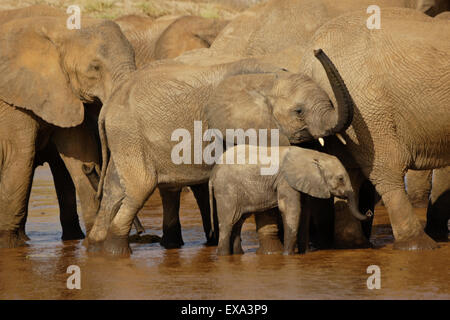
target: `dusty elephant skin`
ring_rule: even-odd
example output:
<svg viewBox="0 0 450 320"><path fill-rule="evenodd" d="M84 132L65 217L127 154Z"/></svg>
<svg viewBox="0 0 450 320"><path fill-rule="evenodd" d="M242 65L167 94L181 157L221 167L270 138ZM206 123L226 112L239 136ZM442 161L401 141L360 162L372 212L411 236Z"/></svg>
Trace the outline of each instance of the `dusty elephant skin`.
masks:
<svg viewBox="0 0 450 320"><path fill-rule="evenodd" d="M220 232L219 236L218 255L225 255L243 253L240 236L242 225L245 219L245 215L270 209L278 206L282 217L284 234L284 254L294 254L295 250L301 214L300 192L319 198L329 198L333 196L347 199L354 215L361 220L365 220L366 216L360 214L356 205L356 201L349 177L345 169L336 157L312 150L295 147L274 147L270 148L251 146L237 146L229 149L223 154L221 163L215 165L210 176L209 185L211 207L217 205ZM262 170L267 165L258 155L270 155L271 162L270 166L277 169L273 173L262 175ZM245 160L243 164L232 164L226 163L227 155L231 154L231 158L240 152ZM257 160L255 164L248 162L252 157Z"/></svg>
<svg viewBox="0 0 450 320"><path fill-rule="evenodd" d="M176 236L170 240L168 231L179 229L178 201L171 201L170 188L207 182L212 164L191 165L187 164L175 165L170 156L175 143L166 141L177 129L182 128L193 134L194 121L201 121L203 128L215 128L225 133L226 128L248 129L253 128L280 129L280 143L299 143L343 130L351 121L352 110L345 87L337 71L331 75L332 85L336 90L338 103L333 105L309 78L283 71L260 63L256 60L251 59L209 67L184 66L173 62L153 68L142 69L116 92L111 100L103 107L99 123L102 142L102 153L106 157L109 149L113 160L102 167L102 177L100 183L100 193L104 192L99 213L89 238L90 243L95 244L106 240L104 247L111 254L124 255L129 254L129 247L107 244L117 238L127 237L134 216L157 186L164 187L163 205L173 212L172 217L163 225L164 235L162 241L179 241ZM114 217L109 228L105 223L113 214L112 209L120 205L120 209ZM138 144L131 145L125 141L142 141ZM127 113L128 122L124 122L123 112ZM111 182L120 180L120 185ZM144 118L146 124L140 123Z"/></svg>
<svg viewBox="0 0 450 320"><path fill-rule="evenodd" d="M45 156L48 162L51 156L46 154L45 147L52 145L70 174L82 203L84 219L88 231L92 225L98 205L95 192L81 168L82 163L98 163L97 145L93 142L94 138L86 135L89 130L84 127L85 113L83 102L92 103L97 100L106 101L115 87L131 72L135 70L134 53L130 45L114 22L85 19L85 28L78 30L67 30L66 25L66 18L50 17L32 17L15 19L0 25L1 32L0 41L0 110L1 116L0 137L3 157L0 170L0 232L1 236L0 247L13 247L23 244L23 239L19 239L19 229L24 223L28 198L36 155ZM68 182L67 173L62 169L55 176L55 184ZM51 169L58 170L62 164L54 162ZM69 188L68 192L73 194L73 189Z"/></svg>
<svg viewBox="0 0 450 320"><path fill-rule="evenodd" d="M331 59L340 57L336 64L339 69L344 68L345 72L341 73L355 101L355 117L345 136L348 150L382 197L390 216L397 249L415 250L436 248L437 244L423 232L423 228L413 214L412 207L406 195L403 177L407 169L426 169L443 167L450 163L449 155L450 141L448 137L450 118L445 106L450 103L450 97L444 84L449 82L447 70L450 49L447 42L441 41L442 33L450 30L448 21L433 19L406 9L384 9L383 13L384 29L369 34L369 30L365 28L366 16L356 13L342 16L324 25L315 35L301 65L301 71L311 75L331 95L332 91L327 84L326 76L311 52L316 48L322 48L330 52ZM434 89L411 100L411 92L417 92L425 87ZM427 78L423 79L419 70L426 70ZM422 42L420 48L416 46L417 38Z"/></svg>
<svg viewBox="0 0 450 320"><path fill-rule="evenodd" d="M115 19L122 31L130 42L135 52L136 67L141 68L157 60L174 58L184 52L199 48L208 48L219 32L229 22L225 20L213 19L209 19L193 16L174 16L162 17L155 20L148 17L133 15L127 15ZM189 186L195 197L200 210L206 241L206 245L217 245L217 238L215 234L211 232L211 225L208 198L208 187L206 183ZM176 230L171 231L164 239L161 243L166 248L178 247L184 244L181 232L181 226L176 223ZM172 187L169 193L164 190L160 190L161 193L171 197L172 201L176 206L173 208L167 204L164 208L163 216L166 216L165 221L172 219L170 211L175 210L178 205L181 189ZM168 238L176 238L176 241L166 241Z"/></svg>
<svg viewBox="0 0 450 320"><path fill-rule="evenodd" d="M222 31L213 43L210 49L192 51L176 59L182 62L197 65L206 65L215 61L219 57L227 56L229 60L241 57L259 57L265 61L286 69L296 72L311 39L316 31L327 22L340 15L353 11L357 11L367 15L366 11L369 6L375 4L370 0L271 0L266 3L250 8L231 21ZM334 246L340 248L367 247L370 243L366 235L370 225L368 221L361 223L353 218L345 200L335 198L335 203L331 206L322 200L314 199L310 202L315 206L323 206L335 211L335 215L330 212L324 215L331 217L336 221L329 221L324 225L334 224L336 230L330 235L324 235L325 238L333 238ZM338 157L347 169L357 198L367 203L372 201L371 208L375 205L374 199L377 195L375 191L360 190L367 179L352 156L339 140L329 137L325 147L321 151L330 153ZM444 10L442 5L446 1L420 0L405 1L401 0L379 0L376 4L383 12L386 7L412 8L422 12L430 9L440 12Z"/></svg>

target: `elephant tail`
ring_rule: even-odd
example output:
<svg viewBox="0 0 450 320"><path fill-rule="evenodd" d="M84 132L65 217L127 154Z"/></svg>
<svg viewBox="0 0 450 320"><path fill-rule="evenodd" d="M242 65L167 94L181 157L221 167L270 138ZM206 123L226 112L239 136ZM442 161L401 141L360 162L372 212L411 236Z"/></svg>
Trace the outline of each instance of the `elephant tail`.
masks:
<svg viewBox="0 0 450 320"><path fill-rule="evenodd" d="M98 126L99 130L99 134L101 143L102 155L102 164L101 173L98 185L97 193L96 196L98 200L100 200L102 196L102 194L107 167L109 162L108 153L108 147L106 134L105 127L105 119L101 111L99 118ZM103 112L103 107L102 110Z"/></svg>

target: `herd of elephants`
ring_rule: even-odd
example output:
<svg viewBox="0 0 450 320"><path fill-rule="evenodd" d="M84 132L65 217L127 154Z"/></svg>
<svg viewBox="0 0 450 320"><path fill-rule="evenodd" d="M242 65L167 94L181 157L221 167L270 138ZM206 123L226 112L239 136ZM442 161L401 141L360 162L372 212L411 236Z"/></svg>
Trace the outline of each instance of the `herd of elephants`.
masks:
<svg viewBox="0 0 450 320"><path fill-rule="evenodd" d="M450 208L450 128L450 0L269 0L250 7L229 21L191 16L166 16L156 19L138 15L128 15L112 20L95 19L82 14L80 29L68 29L66 11L43 5L0 11L0 248L12 248L25 245L28 240L25 230L30 193L35 168L46 162L51 169L59 205L63 240L82 239L91 253L126 257L131 253L129 235L132 228L142 229L137 214L157 187L163 203L163 234L160 244L166 248L179 248L183 243L179 216L180 193L185 186L190 188L198 204L208 245L218 245L219 255L242 253L240 231L245 218L254 212L259 244L258 253L303 253L314 248L357 248L370 246L374 206L381 200L388 212L395 240L394 250L424 250L438 248L437 241L448 241ZM178 163L173 162L174 132L180 128L195 137L195 123L222 133L220 144L228 146L223 155L240 148L224 134L227 129L279 130L277 172L271 175L260 175L262 164ZM427 219L425 227L414 213L414 206L427 206ZM243 146L249 154L261 154L262 146L255 146L247 139ZM78 196L86 234L81 230L77 209ZM373 28L369 22L377 19L380 26ZM202 150L211 142L202 140ZM375 4L379 10L367 10Z"/></svg>

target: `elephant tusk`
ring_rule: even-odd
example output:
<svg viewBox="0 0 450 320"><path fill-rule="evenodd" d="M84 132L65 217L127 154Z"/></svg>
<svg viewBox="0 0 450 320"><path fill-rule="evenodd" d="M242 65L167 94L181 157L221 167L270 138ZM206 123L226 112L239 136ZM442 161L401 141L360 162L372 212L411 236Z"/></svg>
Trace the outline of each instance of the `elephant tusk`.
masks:
<svg viewBox="0 0 450 320"><path fill-rule="evenodd" d="M345 140L341 134L340 133L336 133L336 137L340 140L342 144L346 145L347 144Z"/></svg>
<svg viewBox="0 0 450 320"><path fill-rule="evenodd" d="M318 140L322 147L324 147L324 139L322 138L318 138Z"/></svg>

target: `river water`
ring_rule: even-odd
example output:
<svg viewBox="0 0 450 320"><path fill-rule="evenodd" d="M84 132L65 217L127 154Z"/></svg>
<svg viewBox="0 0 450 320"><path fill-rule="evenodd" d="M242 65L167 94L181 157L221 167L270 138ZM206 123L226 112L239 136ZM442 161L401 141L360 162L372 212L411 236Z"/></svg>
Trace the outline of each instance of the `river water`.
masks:
<svg viewBox="0 0 450 320"><path fill-rule="evenodd" d="M182 249L165 250L157 243L131 243L132 257L125 259L114 259L88 254L80 241L61 242L61 228L59 222L57 200L48 167L40 167L36 173L33 185L27 229L30 239L28 248L0 249L0 299L387 299L450 299L450 243L441 243L439 249L421 252L396 251L392 249L393 237L385 207L376 207L372 241L378 249L340 250L324 250L296 256L260 256L255 253L257 246L254 221L250 219L244 224L243 233L244 255L218 257L215 252L216 247L205 247L200 215L191 192L183 192L181 203L181 221L185 244ZM162 208L159 196L154 194L139 215L147 233L161 236ZM378 265L381 271L381 289L368 290L366 282L369 276L366 269L370 265ZM71 265L79 265L81 273L81 289L68 289L66 283L69 276L66 269ZM425 209L416 209L420 219L425 221Z"/></svg>

